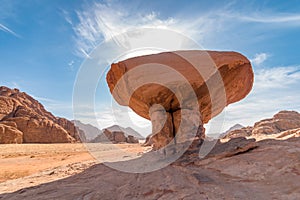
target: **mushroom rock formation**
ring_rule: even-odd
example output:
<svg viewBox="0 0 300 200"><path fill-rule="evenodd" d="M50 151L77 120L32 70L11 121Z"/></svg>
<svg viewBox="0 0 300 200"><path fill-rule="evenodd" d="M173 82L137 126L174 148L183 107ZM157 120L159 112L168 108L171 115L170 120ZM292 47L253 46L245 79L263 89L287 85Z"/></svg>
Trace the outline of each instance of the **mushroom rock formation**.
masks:
<svg viewBox="0 0 300 200"><path fill-rule="evenodd" d="M221 112L228 104L236 102L244 98L251 90L253 83L253 71L249 60L244 56L235 52L224 52L193 50L183 51L165 52L157 54L141 56L129 59L112 64L106 78L110 91L117 102L121 105L128 106L139 115L152 121L152 133L148 142L153 144L154 149L158 149L168 144L175 138L174 142L181 142L195 138L205 138L203 124L208 122L212 118Z"/></svg>

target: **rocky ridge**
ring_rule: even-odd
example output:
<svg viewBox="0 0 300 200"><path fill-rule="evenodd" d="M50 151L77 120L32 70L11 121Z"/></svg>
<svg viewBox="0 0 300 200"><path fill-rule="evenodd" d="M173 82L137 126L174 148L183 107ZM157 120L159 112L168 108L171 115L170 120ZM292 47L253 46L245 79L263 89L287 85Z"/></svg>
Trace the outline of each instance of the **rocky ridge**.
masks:
<svg viewBox="0 0 300 200"><path fill-rule="evenodd" d="M260 121L255 123L254 126L250 126L235 130L231 131L222 138L227 139L241 137L250 137L257 138L261 137L278 138L278 139L282 138L286 139L288 137L298 137L299 135L300 123L300 115L298 112L294 111L280 111L271 118L267 119L264 119Z"/></svg>
<svg viewBox="0 0 300 200"><path fill-rule="evenodd" d="M72 122L64 118L56 117L46 110L42 104L27 94L16 89L12 89L2 86L0 88L0 143L10 144L11 143L65 143L85 141L84 133L76 127Z"/></svg>

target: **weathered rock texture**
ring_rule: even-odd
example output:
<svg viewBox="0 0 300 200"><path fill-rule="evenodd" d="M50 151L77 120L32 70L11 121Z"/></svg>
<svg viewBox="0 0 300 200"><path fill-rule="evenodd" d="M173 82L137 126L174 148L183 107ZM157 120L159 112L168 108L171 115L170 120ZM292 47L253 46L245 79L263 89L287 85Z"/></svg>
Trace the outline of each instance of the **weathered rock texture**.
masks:
<svg viewBox="0 0 300 200"><path fill-rule="evenodd" d="M300 115L298 112L294 111L280 111L280 112L274 115L273 118L261 120L261 121L255 123L253 127L251 127L251 126L235 130L228 133L224 138L226 139L240 137L256 137L267 136L271 135L275 138L297 137L298 133L297 130L300 129Z"/></svg>
<svg viewBox="0 0 300 200"><path fill-rule="evenodd" d="M2 86L0 89L0 143L66 143L80 141L80 138L84 140L84 134L76 128L73 123L63 118L58 118L54 116L44 108L42 104L25 93L21 92L17 89L11 89Z"/></svg>
<svg viewBox="0 0 300 200"><path fill-rule="evenodd" d="M116 101L120 104L131 108L139 115L147 119L151 120L153 132L148 141L154 144L154 149L158 149L167 144L175 137L180 142L191 137L186 133L199 138L204 138L203 123L207 123L210 119L220 113L228 104L233 103L242 99L250 92L253 82L253 72L249 60L241 54L234 52L222 52L193 50L191 51L184 51L168 52L131 58L117 63L112 64L107 76L107 82L111 92Z"/></svg>
<svg viewBox="0 0 300 200"><path fill-rule="evenodd" d="M127 173L112 169L103 164L95 165L81 173L67 178L28 188L25 188L12 193L0 194L0 199L11 200L24 199L22 200L43 199L63 199L67 200L80 199L99 199L104 200L115 199L134 200L143 199L147 200L158 199L162 200L173 199L199 200L206 199L242 200L265 199L289 199L294 200L299 199L300 193L300 184L299 180L300 170L300 138L294 138L283 141L267 140L255 142L239 138L230 141L224 144L218 143L209 155L205 158L199 160L198 151L191 152L190 159L186 159L188 155L177 162L157 171L146 173Z"/></svg>
<svg viewBox="0 0 300 200"><path fill-rule="evenodd" d="M104 129L100 135L99 135L94 139L89 142L94 143L102 143L100 142L104 143L108 142L117 143L139 143L138 139L131 135L126 136L126 135L124 132L120 131L112 131L108 129Z"/></svg>

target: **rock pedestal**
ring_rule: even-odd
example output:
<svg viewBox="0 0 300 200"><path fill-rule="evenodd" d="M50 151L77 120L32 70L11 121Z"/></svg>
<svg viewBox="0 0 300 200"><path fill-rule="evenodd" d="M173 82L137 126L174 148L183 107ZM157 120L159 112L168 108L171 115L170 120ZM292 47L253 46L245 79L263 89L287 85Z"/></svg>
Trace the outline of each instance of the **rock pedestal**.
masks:
<svg viewBox="0 0 300 200"><path fill-rule="evenodd" d="M156 150L161 148L168 144L174 144L186 142L187 140L202 139L205 137L203 125L201 121L200 113L195 110L185 109L181 109L174 112L166 112L163 107L159 105L155 105L150 108L150 117L152 125L152 133L150 137L146 142L153 145L153 149Z"/></svg>
<svg viewBox="0 0 300 200"><path fill-rule="evenodd" d="M217 115L228 105L244 98L251 90L253 83L253 71L249 60L244 56L235 52L223 52L211 51L192 50L188 51L183 51L165 52L157 54L141 56L129 59L112 64L106 78L110 91L117 102L121 105L128 106L139 115L152 121L152 134L147 140L147 144L153 144L154 149L158 149L170 143L182 142L196 137L200 138L204 138L204 131L203 124L208 122L212 118Z"/></svg>

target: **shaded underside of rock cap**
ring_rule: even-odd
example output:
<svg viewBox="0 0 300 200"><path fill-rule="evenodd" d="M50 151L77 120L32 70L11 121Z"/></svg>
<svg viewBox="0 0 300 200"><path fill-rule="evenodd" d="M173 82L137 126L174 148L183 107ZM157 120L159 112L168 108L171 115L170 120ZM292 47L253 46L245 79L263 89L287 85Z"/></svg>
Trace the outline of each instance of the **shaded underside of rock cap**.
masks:
<svg viewBox="0 0 300 200"><path fill-rule="evenodd" d="M121 105L128 106L132 109L139 115L150 120L149 109L153 104L161 104L167 112L173 112L181 109L185 106L196 106L188 101L192 94L183 94L190 86L196 95L203 122L206 123L212 118L221 112L227 105L238 101L242 99L249 93L252 88L253 82L253 71L249 60L244 56L236 52L225 52L194 50L166 52L157 54L141 56L129 59L112 64L106 78L110 91L117 102ZM218 99L218 95L222 95L225 92L225 102L221 99L214 102L214 109L212 109L212 95L215 95L213 99ZM180 96L185 96L184 101L177 98ZM220 76L222 84L219 82ZM179 95L176 93L180 90Z"/></svg>

